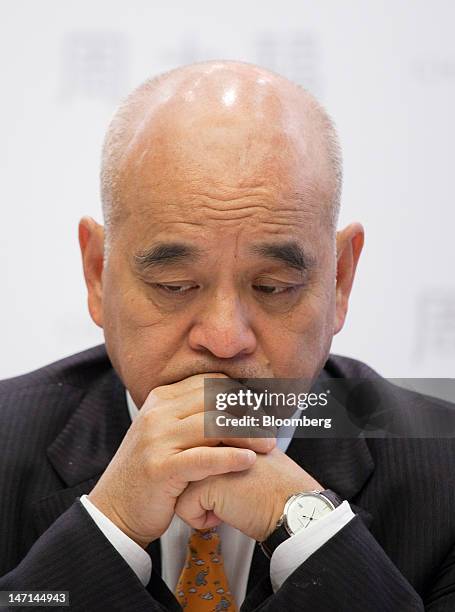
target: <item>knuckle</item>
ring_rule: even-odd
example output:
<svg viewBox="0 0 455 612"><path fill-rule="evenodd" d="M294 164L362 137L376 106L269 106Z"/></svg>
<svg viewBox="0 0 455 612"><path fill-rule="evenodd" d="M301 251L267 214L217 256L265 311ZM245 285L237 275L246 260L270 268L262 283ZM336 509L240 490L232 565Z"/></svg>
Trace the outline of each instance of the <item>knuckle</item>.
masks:
<svg viewBox="0 0 455 612"><path fill-rule="evenodd" d="M160 387L156 387L151 391L147 397L146 402L147 405L152 406L156 404L158 402L162 400L163 396L162 392Z"/></svg>
<svg viewBox="0 0 455 612"><path fill-rule="evenodd" d="M169 398L169 389L165 386L158 386L151 390L147 397L145 402L145 406L152 407L164 401Z"/></svg>
<svg viewBox="0 0 455 612"><path fill-rule="evenodd" d="M161 428L163 421L163 410L159 409L158 410L159 406L151 404L146 405L140 410L138 420L141 424L141 426L145 427L150 433Z"/></svg>
<svg viewBox="0 0 455 612"><path fill-rule="evenodd" d="M212 453L206 451L206 449L200 448L194 453L195 466L199 469L210 469L213 465L213 457Z"/></svg>
<svg viewBox="0 0 455 612"><path fill-rule="evenodd" d="M155 457L151 457L146 460L144 465L146 476L152 480L158 479L157 477L162 475L164 470L161 461Z"/></svg>

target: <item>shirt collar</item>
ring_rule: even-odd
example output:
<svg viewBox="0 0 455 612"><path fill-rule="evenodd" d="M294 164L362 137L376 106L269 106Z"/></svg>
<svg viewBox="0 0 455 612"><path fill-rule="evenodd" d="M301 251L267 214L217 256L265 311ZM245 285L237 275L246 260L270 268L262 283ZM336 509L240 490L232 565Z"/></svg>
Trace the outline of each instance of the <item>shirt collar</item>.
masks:
<svg viewBox="0 0 455 612"><path fill-rule="evenodd" d="M125 389L126 393L126 398L128 409L129 415L132 422L138 416L139 410L135 404L128 390L129 389Z"/></svg>

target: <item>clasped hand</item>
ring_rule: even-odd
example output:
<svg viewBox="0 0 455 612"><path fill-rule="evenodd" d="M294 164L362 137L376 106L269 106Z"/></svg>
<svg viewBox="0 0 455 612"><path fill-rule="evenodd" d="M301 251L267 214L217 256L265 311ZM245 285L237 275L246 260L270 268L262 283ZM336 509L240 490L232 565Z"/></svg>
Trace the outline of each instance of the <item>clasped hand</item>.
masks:
<svg viewBox="0 0 455 612"><path fill-rule="evenodd" d="M167 529L175 513L191 526L200 529L215 526L223 521L258 541L264 540L274 528L283 510L287 497L296 492L322 488L317 481L291 459L276 447L276 440L270 437L232 438L204 437L204 377L226 377L222 374L194 375L175 384L155 388L148 396L113 458L88 497L107 517L131 538L144 548Z"/></svg>

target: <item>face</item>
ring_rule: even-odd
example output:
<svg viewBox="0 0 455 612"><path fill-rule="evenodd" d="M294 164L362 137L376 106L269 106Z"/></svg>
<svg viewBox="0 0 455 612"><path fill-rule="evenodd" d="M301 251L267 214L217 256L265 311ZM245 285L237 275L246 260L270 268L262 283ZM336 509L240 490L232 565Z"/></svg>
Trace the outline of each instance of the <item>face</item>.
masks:
<svg viewBox="0 0 455 612"><path fill-rule="evenodd" d="M300 144L274 132L253 147L244 145L252 142L251 126L246 123L235 128L194 126L198 135L185 147L187 125L169 128L158 149L148 145L158 139L153 130L137 144L124 170L128 185L123 218L117 223L106 265L102 271L102 228L88 220L81 222L80 235L92 317L104 330L107 349L113 365L139 407L153 388L199 373L221 372L233 377L315 378L325 363L333 336L342 326L359 249L359 229L351 226L336 238L323 212L325 193L323 177L307 162Z"/></svg>

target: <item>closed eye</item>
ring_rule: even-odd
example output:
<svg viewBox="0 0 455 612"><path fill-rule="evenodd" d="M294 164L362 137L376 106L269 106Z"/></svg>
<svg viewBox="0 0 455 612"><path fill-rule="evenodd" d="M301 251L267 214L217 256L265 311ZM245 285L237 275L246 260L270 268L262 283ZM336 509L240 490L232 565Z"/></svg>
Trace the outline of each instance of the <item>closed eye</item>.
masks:
<svg viewBox="0 0 455 612"><path fill-rule="evenodd" d="M152 285L161 292L169 295L182 296L186 295L193 290L198 288L198 285L189 283L176 285L178 284L153 283ZM265 296L277 296L289 294L296 291L300 288L300 285L281 286L269 285L252 285L254 291Z"/></svg>
<svg viewBox="0 0 455 612"><path fill-rule="evenodd" d="M268 295L278 295L286 293L290 293L298 288L295 286L284 286L286 287L281 286L261 285L253 285L253 289L261 293Z"/></svg>
<svg viewBox="0 0 455 612"><path fill-rule="evenodd" d="M174 285L158 283L154 283L154 286L158 289L166 293L171 294L182 295L188 293L192 289L197 288L197 285L189 284L178 285Z"/></svg>

